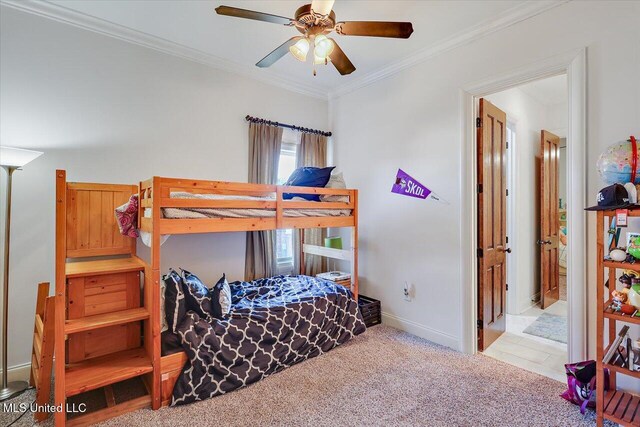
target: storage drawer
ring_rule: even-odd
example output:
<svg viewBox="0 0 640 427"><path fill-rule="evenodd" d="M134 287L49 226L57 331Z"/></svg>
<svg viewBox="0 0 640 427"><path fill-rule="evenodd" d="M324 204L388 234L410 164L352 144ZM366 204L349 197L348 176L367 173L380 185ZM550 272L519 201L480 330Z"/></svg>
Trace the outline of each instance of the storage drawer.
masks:
<svg viewBox="0 0 640 427"><path fill-rule="evenodd" d="M67 319L75 319L136 308L140 307L140 277L139 272L128 272L93 276L77 277L68 279L67 290ZM67 342L67 363L73 363L118 351L140 347L141 327L140 321L128 324L113 326L69 335Z"/></svg>

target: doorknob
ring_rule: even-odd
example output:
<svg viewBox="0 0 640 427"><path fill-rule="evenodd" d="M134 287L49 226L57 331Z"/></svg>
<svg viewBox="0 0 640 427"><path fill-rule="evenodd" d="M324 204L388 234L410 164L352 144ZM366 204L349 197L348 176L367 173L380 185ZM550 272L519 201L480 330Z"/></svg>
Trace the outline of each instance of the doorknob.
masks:
<svg viewBox="0 0 640 427"><path fill-rule="evenodd" d="M510 248L503 248L502 251L507 253L511 253L512 251L512 249Z"/></svg>
<svg viewBox="0 0 640 427"><path fill-rule="evenodd" d="M537 240L536 244L537 243L539 245L550 245L553 243L549 240Z"/></svg>

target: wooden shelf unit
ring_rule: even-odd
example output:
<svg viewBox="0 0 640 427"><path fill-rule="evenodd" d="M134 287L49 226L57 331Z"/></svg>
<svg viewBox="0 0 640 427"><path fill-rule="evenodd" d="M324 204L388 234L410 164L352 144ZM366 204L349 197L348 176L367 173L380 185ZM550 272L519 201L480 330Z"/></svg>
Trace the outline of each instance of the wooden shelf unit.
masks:
<svg viewBox="0 0 640 427"><path fill-rule="evenodd" d="M55 405L66 407L67 398L102 388L113 397L111 385L138 376L147 386L148 395L115 405L112 398L110 407L69 419L65 411L55 413L55 426L76 425L87 425L146 406L159 407L160 396L153 393L154 366L160 366L153 349L152 324L154 309L152 298L154 294L147 277L147 264L136 256L136 239L120 235L114 213L115 208L126 202L139 189L134 185L67 183L65 171L57 170L56 175L56 296L55 319L55 359L62 362L55 365Z"/></svg>
<svg viewBox="0 0 640 427"><path fill-rule="evenodd" d="M604 354L617 335L618 330L617 326L618 322L633 324L640 324L640 317L627 316L616 313L610 313L605 311L611 301L611 294L618 285L618 275L623 270L632 270L640 272L640 263L617 262L605 258L611 248L605 247L606 235L605 224L608 230L609 223L604 223L615 216L615 210L597 211L596 231L597 237L597 341L596 349L597 377L596 401L597 426L601 427L605 419L615 422L623 426L640 426L640 397L617 389L617 375L625 375L640 380L640 372L630 370L625 367L603 363ZM610 369L610 391L604 391L604 368ZM640 207L631 207L628 213L628 217L640 217ZM608 280L609 285L608 293L605 285ZM606 327L608 339L604 340Z"/></svg>
<svg viewBox="0 0 640 427"><path fill-rule="evenodd" d="M605 418L621 425L626 426L636 426L640 425L640 410L637 409L640 405L640 398L633 394L615 390L604 392L603 409Z"/></svg>

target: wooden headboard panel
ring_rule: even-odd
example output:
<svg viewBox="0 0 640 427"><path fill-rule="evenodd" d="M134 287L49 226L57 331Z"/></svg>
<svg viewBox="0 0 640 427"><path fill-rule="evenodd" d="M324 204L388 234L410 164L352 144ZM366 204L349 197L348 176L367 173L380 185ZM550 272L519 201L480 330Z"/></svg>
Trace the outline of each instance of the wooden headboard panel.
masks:
<svg viewBox="0 0 640 427"><path fill-rule="evenodd" d="M66 239L66 257L71 258L88 257L123 254L135 254L136 239L122 236L119 231L114 212L115 208L127 202L132 194L137 193L138 189L136 185L101 184L87 183L70 183L66 185L67 226Z"/></svg>

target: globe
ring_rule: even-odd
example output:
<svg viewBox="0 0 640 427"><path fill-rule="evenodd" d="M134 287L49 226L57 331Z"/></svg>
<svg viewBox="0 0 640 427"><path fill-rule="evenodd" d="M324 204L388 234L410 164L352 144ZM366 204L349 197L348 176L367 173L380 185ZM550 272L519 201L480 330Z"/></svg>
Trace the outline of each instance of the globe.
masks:
<svg viewBox="0 0 640 427"><path fill-rule="evenodd" d="M626 183L631 181L632 145L630 141L620 141L609 146L599 157L596 164L597 169L604 182L610 185L616 183ZM637 149L639 162L636 166L636 178L634 184L640 184L640 172L640 143Z"/></svg>

